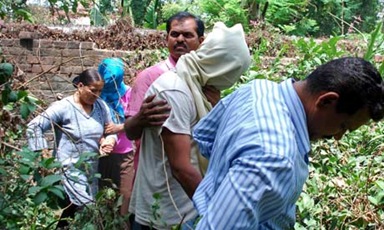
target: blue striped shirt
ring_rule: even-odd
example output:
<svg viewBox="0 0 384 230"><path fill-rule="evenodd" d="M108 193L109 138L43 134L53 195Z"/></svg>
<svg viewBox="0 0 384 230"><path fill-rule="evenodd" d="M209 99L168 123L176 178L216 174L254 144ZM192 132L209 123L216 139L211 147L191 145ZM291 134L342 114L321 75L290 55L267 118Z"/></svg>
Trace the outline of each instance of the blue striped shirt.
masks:
<svg viewBox="0 0 384 230"><path fill-rule="evenodd" d="M293 87L291 78L279 84L265 80L254 80L220 101L211 112L196 125L192 135L199 145L202 154L210 160L207 174L197 189L193 198L194 203L199 213L202 217L195 229L293 229L295 221L295 204L302 190L303 185L308 176L308 154L310 150L310 143L306 123L306 117L303 106Z"/></svg>

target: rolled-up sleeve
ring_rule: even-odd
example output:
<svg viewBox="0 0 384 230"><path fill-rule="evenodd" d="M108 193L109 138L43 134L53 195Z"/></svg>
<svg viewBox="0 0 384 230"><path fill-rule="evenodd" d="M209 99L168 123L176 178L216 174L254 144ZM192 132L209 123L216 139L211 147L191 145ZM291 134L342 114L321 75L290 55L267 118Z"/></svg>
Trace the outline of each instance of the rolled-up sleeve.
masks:
<svg viewBox="0 0 384 230"><path fill-rule="evenodd" d="M44 134L47 130L54 128L54 125L59 123L62 117L62 113L66 109L58 102L54 102L49 108L29 122L27 126L27 132L28 146L32 151L36 151L48 148L48 145L46 140Z"/></svg>

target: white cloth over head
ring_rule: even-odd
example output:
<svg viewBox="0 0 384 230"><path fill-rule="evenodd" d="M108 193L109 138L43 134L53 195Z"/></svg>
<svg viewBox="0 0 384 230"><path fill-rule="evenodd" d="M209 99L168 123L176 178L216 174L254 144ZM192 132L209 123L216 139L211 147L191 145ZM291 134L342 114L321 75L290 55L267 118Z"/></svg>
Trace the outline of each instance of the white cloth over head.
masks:
<svg viewBox="0 0 384 230"><path fill-rule="evenodd" d="M176 69L177 75L185 81L191 90L194 97L199 119L206 115L212 107L203 93L202 87L206 85L211 85L220 90L226 89L232 86L240 77L243 72L248 69L251 62L250 52L245 40L245 35L241 24L236 24L235 26L228 28L221 22L217 22L212 31L197 50L181 56L176 65Z"/></svg>

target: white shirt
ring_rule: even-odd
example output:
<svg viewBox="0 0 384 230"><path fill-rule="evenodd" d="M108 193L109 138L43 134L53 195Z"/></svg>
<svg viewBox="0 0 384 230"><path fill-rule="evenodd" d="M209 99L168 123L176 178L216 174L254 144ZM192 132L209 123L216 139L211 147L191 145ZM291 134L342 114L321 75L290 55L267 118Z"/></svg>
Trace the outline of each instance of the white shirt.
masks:
<svg viewBox="0 0 384 230"><path fill-rule="evenodd" d="M169 71L158 78L147 91L146 96L156 94L155 100L166 100L171 107L170 117L165 121L162 127L152 127L144 129L141 139L141 146L139 164L131 199L129 211L135 214L135 221L143 225L152 226L157 229L170 229L172 225L176 225L180 223L185 215L184 222L193 218L197 215L192 202L176 179L173 176L168 162L167 155L163 150L163 146L161 138L161 132L164 127L175 133L191 135L192 128L196 123L196 111L192 95L186 83L179 78L174 72ZM196 156L197 146L191 139L192 144L191 159L191 163L199 170ZM154 199L155 195L159 199Z"/></svg>

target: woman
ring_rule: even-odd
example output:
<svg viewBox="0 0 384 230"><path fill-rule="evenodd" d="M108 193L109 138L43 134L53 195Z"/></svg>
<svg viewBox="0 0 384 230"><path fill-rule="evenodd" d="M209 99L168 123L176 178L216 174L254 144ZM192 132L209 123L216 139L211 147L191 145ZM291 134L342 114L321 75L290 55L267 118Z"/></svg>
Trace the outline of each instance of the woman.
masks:
<svg viewBox="0 0 384 230"><path fill-rule="evenodd" d="M119 189L120 194L123 196L123 201L120 210L120 214L124 215L128 213L129 201L131 193L134 173L133 162L134 155L131 141L127 139L124 129L125 113L130 98L131 88L124 84L124 64L122 60L118 58L106 58L101 63L98 70L103 79L105 84L100 96L108 105L114 122L105 126L106 133L116 133L118 136L117 142L111 154L100 159L99 170L103 179L100 182L100 188L105 187L112 187L111 182L115 184Z"/></svg>
<svg viewBox="0 0 384 230"><path fill-rule="evenodd" d="M72 81L77 89L74 94L54 103L45 111L31 121L28 125L27 133L29 148L34 151L42 150L49 148L44 137L45 132L53 128L55 136L55 142L53 154L63 167L62 176L62 181L68 200L64 210L60 219L68 217L73 217L75 212L78 208L94 201L94 198L98 188L97 179L93 175L97 173L98 161L97 157L91 157L86 160L86 167L76 167L81 155L87 153L97 153L106 154L111 152L116 141L116 135L111 135L104 137L104 125L111 122L111 117L107 106L99 97L104 84L103 80L95 69L89 69L84 71ZM68 223L64 220L60 220L58 227L66 226Z"/></svg>

